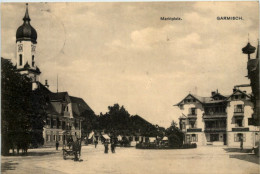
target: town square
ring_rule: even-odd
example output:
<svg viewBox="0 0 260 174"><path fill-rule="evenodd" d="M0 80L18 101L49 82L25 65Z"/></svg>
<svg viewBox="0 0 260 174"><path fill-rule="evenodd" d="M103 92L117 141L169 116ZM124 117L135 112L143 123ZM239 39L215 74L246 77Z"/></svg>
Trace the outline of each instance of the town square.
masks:
<svg viewBox="0 0 260 174"><path fill-rule="evenodd" d="M85 173L156 174L160 173L201 174L211 173L226 174L255 174L260 172L259 153L260 132L259 67L259 11L257 2L233 2L77 2L1 3L1 169L1 173L12 174L17 173L68 174Z"/></svg>
<svg viewBox="0 0 260 174"><path fill-rule="evenodd" d="M18 170L20 174L35 173L39 173L52 174L50 173L64 174L68 173L75 174L88 173L92 174L97 173L101 174L114 173L121 173L134 174L149 173L153 174L164 173L166 174L175 173L207 174L210 169L210 173L227 174L241 174L250 173L255 174L259 173L259 159L248 150L249 149L242 151L221 146L217 147L207 146L196 149L166 150L140 150L133 147L127 148L117 148L115 154L110 153L106 154L103 153L104 148L99 144L96 149L91 145L89 146L83 146L82 151L81 162L74 163L72 159L63 160L61 150L57 152L54 148L40 149L35 149L31 150L28 156L24 157L11 156L2 158L2 173L10 174L17 173Z"/></svg>

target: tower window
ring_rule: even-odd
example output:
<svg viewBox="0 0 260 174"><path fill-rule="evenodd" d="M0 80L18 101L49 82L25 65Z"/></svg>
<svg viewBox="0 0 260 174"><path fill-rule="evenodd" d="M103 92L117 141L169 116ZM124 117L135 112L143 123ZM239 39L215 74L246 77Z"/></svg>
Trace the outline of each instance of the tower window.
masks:
<svg viewBox="0 0 260 174"><path fill-rule="evenodd" d="M20 54L19 57L19 64L20 66L23 65L22 54Z"/></svg>
<svg viewBox="0 0 260 174"><path fill-rule="evenodd" d="M32 55L32 67L34 67L35 63L34 59L34 55Z"/></svg>

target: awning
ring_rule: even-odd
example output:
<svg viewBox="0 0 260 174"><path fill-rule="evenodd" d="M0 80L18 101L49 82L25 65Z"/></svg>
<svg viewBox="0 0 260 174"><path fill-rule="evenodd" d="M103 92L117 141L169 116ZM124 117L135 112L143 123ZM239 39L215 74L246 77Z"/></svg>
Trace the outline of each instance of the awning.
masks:
<svg viewBox="0 0 260 174"><path fill-rule="evenodd" d="M102 137L106 139L110 139L110 138L107 134L101 135L104 136Z"/></svg>
<svg viewBox="0 0 260 174"><path fill-rule="evenodd" d="M88 137L88 139L91 139L93 137L94 133L95 132L91 132Z"/></svg>
<svg viewBox="0 0 260 174"><path fill-rule="evenodd" d="M157 139L154 137L149 137L149 141L152 142L153 142Z"/></svg>
<svg viewBox="0 0 260 174"><path fill-rule="evenodd" d="M161 140L167 141L168 139L168 137L163 137L163 139Z"/></svg>
<svg viewBox="0 0 260 174"><path fill-rule="evenodd" d="M122 136L119 135L117 138L119 142L120 141L122 140Z"/></svg>

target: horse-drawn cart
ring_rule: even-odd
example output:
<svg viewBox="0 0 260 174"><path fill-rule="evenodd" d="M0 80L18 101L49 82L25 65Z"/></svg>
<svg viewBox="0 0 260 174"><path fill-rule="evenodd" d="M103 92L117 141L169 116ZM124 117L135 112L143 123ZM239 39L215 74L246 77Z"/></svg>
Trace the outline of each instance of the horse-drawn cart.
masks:
<svg viewBox="0 0 260 174"><path fill-rule="evenodd" d="M63 147L63 159L66 160L67 158L73 156L71 157L75 160L73 161L78 161L80 157L81 153L81 142L80 138L75 137L77 136L67 135L66 138L66 140L64 140Z"/></svg>

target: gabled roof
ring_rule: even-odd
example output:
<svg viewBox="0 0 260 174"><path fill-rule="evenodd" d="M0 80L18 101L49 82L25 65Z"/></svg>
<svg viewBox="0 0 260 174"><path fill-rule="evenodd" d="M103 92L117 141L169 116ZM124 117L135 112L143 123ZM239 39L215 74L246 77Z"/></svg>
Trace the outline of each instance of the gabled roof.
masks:
<svg viewBox="0 0 260 174"><path fill-rule="evenodd" d="M215 94L211 97L203 97L193 94L189 94L182 100L178 103L173 106L179 106L184 100L190 96L191 97L195 99L202 104L206 104L219 103L225 102L227 97L228 97L228 96L220 94L221 93L217 93ZM214 97L218 95L221 96L225 99L221 100L214 100Z"/></svg>
<svg viewBox="0 0 260 174"><path fill-rule="evenodd" d="M227 100L231 97L238 92L242 93L243 94L249 98L251 98L251 96L250 96L246 93L238 89L235 90L237 91L235 91L228 97L225 99Z"/></svg>
<svg viewBox="0 0 260 174"><path fill-rule="evenodd" d="M93 111L92 110L82 98L75 97L71 96L69 96L70 100L72 104L72 109L74 117L75 116L81 116L81 114L87 110L89 111Z"/></svg>
<svg viewBox="0 0 260 174"><path fill-rule="evenodd" d="M51 101L65 101L70 102L68 93L67 92L63 92L53 93L52 92L49 94L50 100Z"/></svg>

